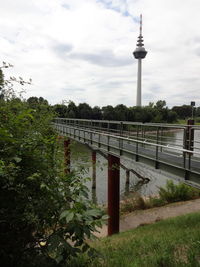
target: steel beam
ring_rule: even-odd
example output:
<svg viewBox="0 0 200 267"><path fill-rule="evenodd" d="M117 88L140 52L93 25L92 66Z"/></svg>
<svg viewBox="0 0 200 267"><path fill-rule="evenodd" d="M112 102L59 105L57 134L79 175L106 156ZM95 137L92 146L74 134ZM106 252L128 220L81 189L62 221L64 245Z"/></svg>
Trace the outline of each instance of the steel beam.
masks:
<svg viewBox="0 0 200 267"><path fill-rule="evenodd" d="M119 232L119 211L120 191L120 158L112 155L108 153L108 213L109 217L108 222L108 235L111 235Z"/></svg>

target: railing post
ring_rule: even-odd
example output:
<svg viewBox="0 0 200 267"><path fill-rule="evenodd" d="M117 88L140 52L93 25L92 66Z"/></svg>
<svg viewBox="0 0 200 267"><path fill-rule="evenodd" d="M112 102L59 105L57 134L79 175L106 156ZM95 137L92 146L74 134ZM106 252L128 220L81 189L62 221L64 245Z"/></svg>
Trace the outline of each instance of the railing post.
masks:
<svg viewBox="0 0 200 267"><path fill-rule="evenodd" d="M67 174L70 173L70 139L66 139L68 140L64 140L64 166L65 164L64 168L64 172Z"/></svg>
<svg viewBox="0 0 200 267"><path fill-rule="evenodd" d="M92 189L96 189L96 151L92 151Z"/></svg>
<svg viewBox="0 0 200 267"><path fill-rule="evenodd" d="M123 136L123 122L120 122L120 136Z"/></svg>
<svg viewBox="0 0 200 267"><path fill-rule="evenodd" d="M160 144L162 145L163 133L163 127L161 127L161 131L160 140ZM160 148L160 152L162 152L162 146Z"/></svg>
<svg viewBox="0 0 200 267"><path fill-rule="evenodd" d="M91 130L90 135L90 142L92 146L93 143L93 135Z"/></svg>
<svg viewBox="0 0 200 267"><path fill-rule="evenodd" d="M101 146L101 142L100 144L101 140L101 136L99 132L98 135L98 146L100 149Z"/></svg>
<svg viewBox="0 0 200 267"><path fill-rule="evenodd" d="M158 153L158 146L157 146L156 147L156 156L155 165L155 169L158 169L159 168ZM158 145L159 143L159 128L157 128L156 143Z"/></svg>
<svg viewBox="0 0 200 267"><path fill-rule="evenodd" d="M135 161L138 161L139 157L138 156L138 145L139 147L138 143L138 141L136 144L136 150ZM139 128L137 124L137 136L136 134L137 138L137 141L139 140Z"/></svg>
<svg viewBox="0 0 200 267"><path fill-rule="evenodd" d="M119 232L119 211L120 191L120 158L117 157L110 154L108 154L108 213L109 217L108 222L108 235L111 235Z"/></svg>
<svg viewBox="0 0 200 267"><path fill-rule="evenodd" d="M109 133L110 131L110 123L108 121L107 130Z"/></svg>
<svg viewBox="0 0 200 267"><path fill-rule="evenodd" d="M108 134L107 139L107 150L110 151L110 136Z"/></svg>

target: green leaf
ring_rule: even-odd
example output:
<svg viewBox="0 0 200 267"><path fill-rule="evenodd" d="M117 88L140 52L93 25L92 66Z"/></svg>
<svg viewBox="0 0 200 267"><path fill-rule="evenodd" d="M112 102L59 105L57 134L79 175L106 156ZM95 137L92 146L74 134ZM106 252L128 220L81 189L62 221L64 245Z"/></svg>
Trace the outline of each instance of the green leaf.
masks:
<svg viewBox="0 0 200 267"><path fill-rule="evenodd" d="M92 210L87 210L85 213L86 216L91 216L95 217L101 215L101 211L97 209L90 209Z"/></svg>
<svg viewBox="0 0 200 267"><path fill-rule="evenodd" d="M106 220L110 217L107 215L103 215L102 218L102 220Z"/></svg>
<svg viewBox="0 0 200 267"><path fill-rule="evenodd" d="M21 162L22 159L16 156L17 157L12 158L18 163Z"/></svg>
<svg viewBox="0 0 200 267"><path fill-rule="evenodd" d="M66 210L62 212L60 216L60 220L61 219L65 218L67 223L73 219L74 217L74 213L71 211Z"/></svg>

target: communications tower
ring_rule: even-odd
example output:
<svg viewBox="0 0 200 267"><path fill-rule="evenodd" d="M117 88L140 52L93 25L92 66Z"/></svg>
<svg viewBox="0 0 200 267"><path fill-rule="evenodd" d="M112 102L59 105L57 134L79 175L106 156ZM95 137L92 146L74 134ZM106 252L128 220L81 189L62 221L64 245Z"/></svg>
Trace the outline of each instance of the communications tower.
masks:
<svg viewBox="0 0 200 267"><path fill-rule="evenodd" d="M142 104L141 94L141 90L142 78L141 80L142 72L142 59L146 57L147 52L144 47L143 41L142 30L142 13L140 16L140 32L137 43L135 51L134 50L133 54L136 59L138 59L138 66L137 83L137 93L136 102L136 106L141 106Z"/></svg>

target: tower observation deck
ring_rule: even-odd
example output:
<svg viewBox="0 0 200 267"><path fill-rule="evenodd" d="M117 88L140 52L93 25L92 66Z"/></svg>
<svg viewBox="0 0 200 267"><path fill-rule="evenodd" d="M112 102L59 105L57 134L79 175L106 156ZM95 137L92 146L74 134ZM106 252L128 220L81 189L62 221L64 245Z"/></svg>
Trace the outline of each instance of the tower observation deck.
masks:
<svg viewBox="0 0 200 267"><path fill-rule="evenodd" d="M142 59L146 57L147 52L144 47L143 41L142 30L142 15L140 15L140 32L137 43L135 51L134 50L133 54L136 59L138 59L138 66L137 83L137 93L136 102L136 106L141 106L142 104L142 96L141 98L142 92L142 76Z"/></svg>

